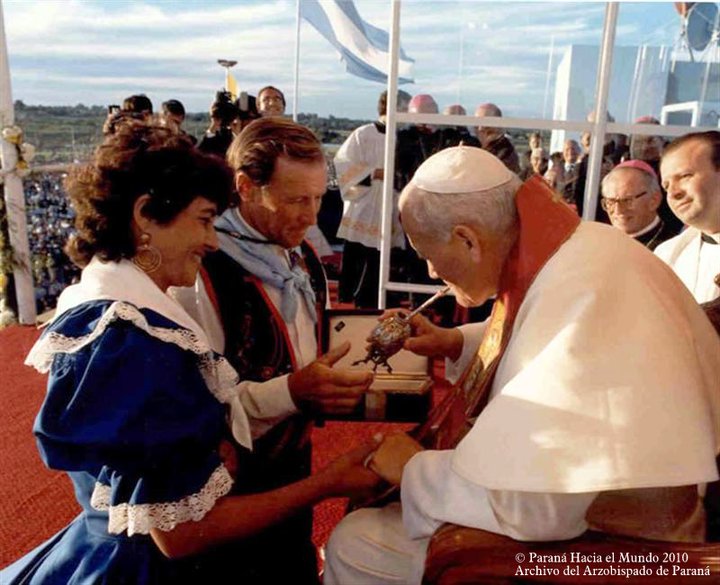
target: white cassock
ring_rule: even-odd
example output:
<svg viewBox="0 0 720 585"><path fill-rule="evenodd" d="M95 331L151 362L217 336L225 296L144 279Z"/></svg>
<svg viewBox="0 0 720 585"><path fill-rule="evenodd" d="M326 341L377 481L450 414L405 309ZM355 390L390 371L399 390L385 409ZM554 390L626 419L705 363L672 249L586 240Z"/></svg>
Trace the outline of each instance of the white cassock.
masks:
<svg viewBox="0 0 720 585"><path fill-rule="evenodd" d="M343 215L337 236L346 240L359 243L369 248L381 249L381 225L383 180L372 178L373 170L384 168L385 134L380 132L375 124L366 124L353 131L340 148L333 159L344 204ZM392 247L404 247L404 239L402 229L399 224L397 205L397 193L393 193ZM359 183L368 178L372 181L369 186Z"/></svg>
<svg viewBox="0 0 720 585"><path fill-rule="evenodd" d="M669 269L644 248L609 226L584 222L538 274L522 303L491 389L490 402L456 450L420 452L409 461L403 473L400 505L358 511L343 519L327 547L325 583L420 583L428 539L441 524L448 522L504 534L518 540L547 541L575 538L590 527L610 532L670 540L695 540L703 538L702 504L694 487L689 488L694 503L681 518L668 506L679 487L717 480L715 456L720 448L720 397L716 391L720 373L720 340L693 298ZM482 324L462 327L465 340L462 357L447 370L458 375L473 356L480 341Z"/></svg>
<svg viewBox="0 0 720 585"><path fill-rule="evenodd" d="M720 297L720 288L714 279L720 275L720 233L709 237L718 243L714 244L702 241L701 232L695 228L689 226L680 234L662 243L655 249L654 253L670 266L686 286L692 293L698 303L708 302Z"/></svg>

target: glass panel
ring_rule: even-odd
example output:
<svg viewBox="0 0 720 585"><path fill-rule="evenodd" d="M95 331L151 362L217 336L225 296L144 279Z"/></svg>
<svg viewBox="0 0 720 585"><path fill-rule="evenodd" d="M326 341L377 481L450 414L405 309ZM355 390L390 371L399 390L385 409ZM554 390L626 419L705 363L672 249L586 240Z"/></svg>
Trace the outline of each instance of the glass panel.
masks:
<svg viewBox="0 0 720 585"><path fill-rule="evenodd" d="M517 117L568 120L583 120L593 104L597 72L597 59L601 38L605 5L600 3L494 3L470 1L454 2L426 2L409 0L402 3L400 42L403 48L415 61L415 85L404 87L413 93L428 93L434 96L441 110L453 104L462 104L471 116L479 103L492 102L498 105L506 117Z"/></svg>
<svg viewBox="0 0 720 585"><path fill-rule="evenodd" d="M720 116L720 15L717 3L659 3L623 3L620 7L613 63L609 107L617 122L628 123L653 118L665 124L718 127Z"/></svg>

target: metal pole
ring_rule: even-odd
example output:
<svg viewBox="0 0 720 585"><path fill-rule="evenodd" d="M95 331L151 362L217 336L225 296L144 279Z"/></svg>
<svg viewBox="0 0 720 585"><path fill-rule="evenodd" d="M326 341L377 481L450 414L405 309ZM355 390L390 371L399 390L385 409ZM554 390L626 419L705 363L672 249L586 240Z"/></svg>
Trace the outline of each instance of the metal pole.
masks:
<svg viewBox="0 0 720 585"><path fill-rule="evenodd" d="M301 0L297 0L296 5L296 30L295 51L294 74L294 86L292 112L293 121L297 122L298 116L298 104L299 82L300 45L301 19L301 8L300 4Z"/></svg>
<svg viewBox="0 0 720 585"><path fill-rule="evenodd" d="M607 121L606 116L608 99L609 85L612 69L612 60L618 11L618 3L606 3L606 10L600 55L596 93L595 118L589 153L588 166L584 197L583 220L594 220L596 209Z"/></svg>
<svg viewBox="0 0 720 585"><path fill-rule="evenodd" d="M13 271L15 288L18 306L18 319L21 324L34 324L36 319L36 309L33 282L32 278L23 185L21 178L13 171L18 159L16 146L0 138L0 165L4 174L4 196L7 213L9 242L12 249L15 263ZM4 24L2 2L0 1L0 129L14 124L14 109L12 99L11 83Z"/></svg>
<svg viewBox="0 0 720 585"><path fill-rule="evenodd" d="M385 293L390 274L390 258L392 235L392 222L394 202L394 174L395 158L398 62L400 29L400 0L392 0L391 9L390 50L388 61L387 115L384 160L384 171L382 209L380 264L378 299L378 307L384 309L386 305L386 297Z"/></svg>

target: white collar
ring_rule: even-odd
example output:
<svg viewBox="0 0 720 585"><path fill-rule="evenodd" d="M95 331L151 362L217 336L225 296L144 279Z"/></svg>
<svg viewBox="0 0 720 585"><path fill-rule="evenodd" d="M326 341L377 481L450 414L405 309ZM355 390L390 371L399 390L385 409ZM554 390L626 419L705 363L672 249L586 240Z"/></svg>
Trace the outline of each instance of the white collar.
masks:
<svg viewBox="0 0 720 585"><path fill-rule="evenodd" d="M200 325L173 299L160 289L150 277L129 260L104 262L94 256L90 263L83 269L80 282L65 289L59 296L55 318L67 311L83 303L98 300L125 301L141 309L149 309L169 319L180 326L192 331L209 346L207 337Z"/></svg>
<svg viewBox="0 0 720 585"><path fill-rule="evenodd" d="M204 330L178 303L159 288L152 279L129 260L103 262L95 256L83 270L80 283L65 288L59 299L55 319L72 308L87 302L99 300L113 301L92 333L72 339L54 333L41 337L28 354L25 363L43 372L48 372L54 353L75 351L91 342L103 333L109 322L119 315L133 322L136 326L162 341L172 343L199 356L199 369L211 393L221 402L229 405L232 413L232 433L236 440L248 449L252 449L250 426L246 412L237 398L238 375L225 358L214 354ZM193 332L152 326L137 309L149 309L165 317L182 328Z"/></svg>
<svg viewBox="0 0 720 585"><path fill-rule="evenodd" d="M634 238L636 238L647 233L656 227L660 224L660 218L657 214L651 223L642 229L637 232L628 235Z"/></svg>

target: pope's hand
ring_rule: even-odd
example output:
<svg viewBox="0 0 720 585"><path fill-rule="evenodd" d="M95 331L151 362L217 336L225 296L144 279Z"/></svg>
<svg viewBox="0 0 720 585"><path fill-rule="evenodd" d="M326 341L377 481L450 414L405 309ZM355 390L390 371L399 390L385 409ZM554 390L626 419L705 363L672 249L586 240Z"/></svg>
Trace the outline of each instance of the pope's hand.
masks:
<svg viewBox="0 0 720 585"><path fill-rule="evenodd" d="M380 446L369 461L369 468L391 484L396 485L400 485L403 471L405 465L409 459L417 453L423 450L422 445L404 433L397 433L386 436Z"/></svg>
<svg viewBox="0 0 720 585"><path fill-rule="evenodd" d="M404 344L404 349L423 356L447 358L455 362L460 356L463 348L464 337L458 328L443 328L435 325L421 313L412 317L409 322L411 326L411 334ZM400 309L391 309L382 314L378 320L384 320L398 314L407 314L407 311Z"/></svg>
<svg viewBox="0 0 720 585"><path fill-rule="evenodd" d="M377 448L383 436L378 434L370 440L344 454L332 462L325 468L312 476L320 481L326 482L329 487L328 496L334 497L368 497L376 487L382 484L382 478L366 466L367 460Z"/></svg>
<svg viewBox="0 0 720 585"><path fill-rule="evenodd" d="M373 381L373 376L371 372L355 370L344 368L333 368L334 364L349 352L351 346L348 341L327 353L305 367L289 376L288 383L291 396L298 409L311 413L343 415L353 411Z"/></svg>

